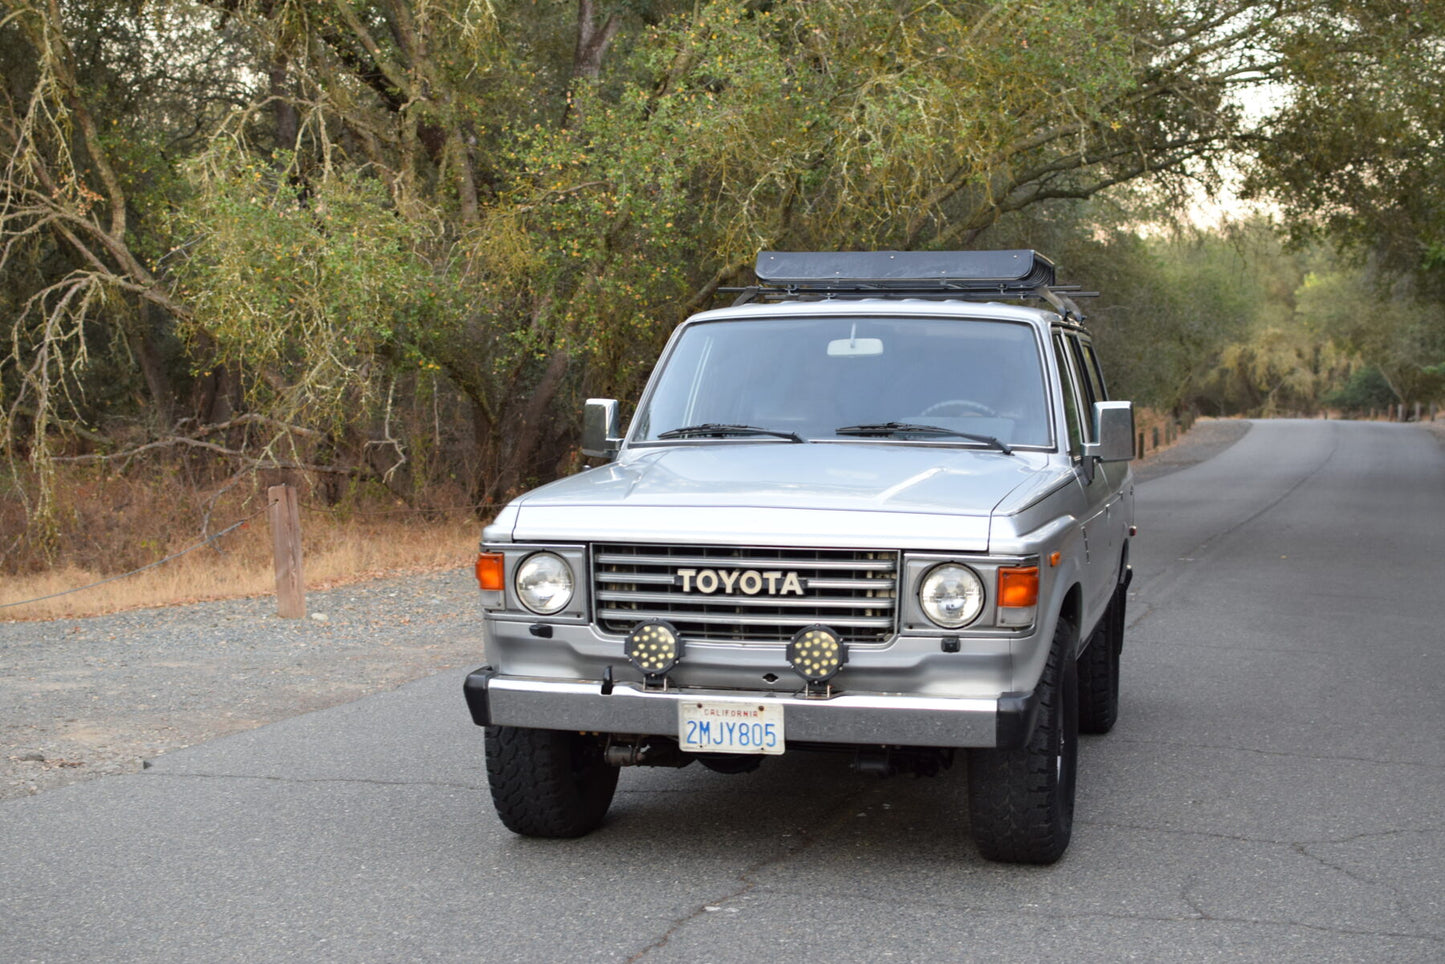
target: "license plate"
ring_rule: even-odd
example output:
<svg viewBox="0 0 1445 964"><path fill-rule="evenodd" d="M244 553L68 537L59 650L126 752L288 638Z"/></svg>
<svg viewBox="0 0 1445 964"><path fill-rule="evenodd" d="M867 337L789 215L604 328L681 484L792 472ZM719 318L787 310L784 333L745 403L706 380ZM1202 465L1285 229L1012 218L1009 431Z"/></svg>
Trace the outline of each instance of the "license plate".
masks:
<svg viewBox="0 0 1445 964"><path fill-rule="evenodd" d="M784 706L776 704L729 702L688 701L679 703L679 722L678 739L682 749L691 752L715 752L749 754L782 754L784 750Z"/></svg>

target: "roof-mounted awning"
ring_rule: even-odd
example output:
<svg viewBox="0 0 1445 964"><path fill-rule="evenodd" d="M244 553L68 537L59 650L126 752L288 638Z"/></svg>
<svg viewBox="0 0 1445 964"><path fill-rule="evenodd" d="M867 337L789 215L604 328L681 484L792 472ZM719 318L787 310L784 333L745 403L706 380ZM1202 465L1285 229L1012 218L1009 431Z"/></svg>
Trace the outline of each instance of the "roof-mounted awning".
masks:
<svg viewBox="0 0 1445 964"><path fill-rule="evenodd" d="M1076 285L1055 285L1056 270L1053 261L1033 250L976 251L760 252L756 264L757 285L723 290L740 294L733 304L842 298L919 298L935 300L992 300L1000 298L1044 300L1064 318L1082 322L1084 316L1072 298L1095 296L1095 292L1081 292Z"/></svg>
<svg viewBox="0 0 1445 964"><path fill-rule="evenodd" d="M1030 290L1055 284L1054 262L1032 250L999 251L767 252L759 253L755 273L760 285L805 290L981 290L996 291L1016 289Z"/></svg>

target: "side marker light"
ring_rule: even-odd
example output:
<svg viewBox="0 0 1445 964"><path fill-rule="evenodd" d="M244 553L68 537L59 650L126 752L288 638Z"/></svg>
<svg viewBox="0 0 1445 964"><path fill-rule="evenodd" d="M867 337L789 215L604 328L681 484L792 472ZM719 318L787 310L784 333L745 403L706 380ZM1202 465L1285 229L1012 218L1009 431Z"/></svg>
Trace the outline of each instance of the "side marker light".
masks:
<svg viewBox="0 0 1445 964"><path fill-rule="evenodd" d="M504 589L504 556L500 553L484 553L478 555L475 566L476 577L480 588L484 591L494 591L499 592Z"/></svg>
<svg viewBox="0 0 1445 964"><path fill-rule="evenodd" d="M1002 628L1024 628L1033 624L1036 617L1039 592L1039 570L1037 566L1022 567L1006 567L998 570L998 606L995 623ZM1050 558L1050 564L1055 566L1059 553L1054 553Z"/></svg>
<svg viewBox="0 0 1445 964"><path fill-rule="evenodd" d="M1000 607L1013 608L1033 607L1037 604L1039 588L1039 571L1036 566L1001 568L998 572L998 599Z"/></svg>

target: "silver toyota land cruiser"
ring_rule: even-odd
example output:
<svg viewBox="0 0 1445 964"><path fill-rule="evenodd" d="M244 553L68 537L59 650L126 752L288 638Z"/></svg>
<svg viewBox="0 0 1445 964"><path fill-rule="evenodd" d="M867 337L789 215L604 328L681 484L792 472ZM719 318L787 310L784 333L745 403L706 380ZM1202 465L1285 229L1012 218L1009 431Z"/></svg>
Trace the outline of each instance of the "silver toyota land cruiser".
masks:
<svg viewBox="0 0 1445 964"><path fill-rule="evenodd" d="M1054 264L1032 251L762 253L753 285L731 307L699 313L676 328L624 434L616 400L586 402L583 452L609 462L517 497L485 529L476 569L484 604L487 665L468 676L464 690L473 720L484 728L491 797L504 824L519 835L581 836L601 824L624 765L702 766L740 773L785 750L844 750L865 771L932 773L966 760L971 832L983 856L996 860L1048 864L1063 855L1072 831L1078 733L1107 733L1116 719L1133 509L1131 402L1111 401L1072 289L1054 284Z"/></svg>

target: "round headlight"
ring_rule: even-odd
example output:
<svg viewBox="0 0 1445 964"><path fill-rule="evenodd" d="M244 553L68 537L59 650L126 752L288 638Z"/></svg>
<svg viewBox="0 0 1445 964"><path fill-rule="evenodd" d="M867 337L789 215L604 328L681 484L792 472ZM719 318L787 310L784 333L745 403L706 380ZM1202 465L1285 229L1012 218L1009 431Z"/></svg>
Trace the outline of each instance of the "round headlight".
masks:
<svg viewBox="0 0 1445 964"><path fill-rule="evenodd" d="M978 576L968 567L952 563L943 563L928 571L919 586L918 599L923 612L931 621L944 628L953 629L961 628L974 620L982 610L984 601L984 588Z"/></svg>
<svg viewBox="0 0 1445 964"><path fill-rule="evenodd" d="M516 568L515 587L518 598L531 611L543 615L555 614L565 608L572 599L574 590L574 578L570 567L561 557L549 552L539 552L528 557Z"/></svg>

